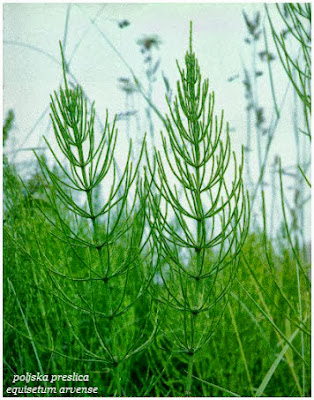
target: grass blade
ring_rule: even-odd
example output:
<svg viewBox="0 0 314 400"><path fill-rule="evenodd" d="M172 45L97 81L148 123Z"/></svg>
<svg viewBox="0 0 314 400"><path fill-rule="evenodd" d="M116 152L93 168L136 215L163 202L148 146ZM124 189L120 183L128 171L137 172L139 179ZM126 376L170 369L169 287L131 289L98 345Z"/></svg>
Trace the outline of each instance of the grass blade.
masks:
<svg viewBox="0 0 314 400"><path fill-rule="evenodd" d="M220 390L231 395L235 397L240 397L242 396L238 394L220 386L207 381L193 375L192 376L193 378L203 383Z"/></svg>
<svg viewBox="0 0 314 400"><path fill-rule="evenodd" d="M266 388L276 369L286 353L290 346L288 343L287 343L282 350L278 355L274 362L271 366L264 378L257 391L255 396L260 398L263 394ZM298 333L299 332L299 328L297 328L294 333L293 333L289 339L289 343L291 344L294 339Z"/></svg>

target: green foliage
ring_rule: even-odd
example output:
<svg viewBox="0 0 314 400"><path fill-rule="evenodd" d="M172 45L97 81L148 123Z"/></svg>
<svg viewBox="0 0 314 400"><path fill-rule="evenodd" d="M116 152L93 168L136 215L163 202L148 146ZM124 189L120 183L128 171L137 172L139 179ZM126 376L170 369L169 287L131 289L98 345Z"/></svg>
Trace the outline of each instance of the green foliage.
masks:
<svg viewBox="0 0 314 400"><path fill-rule="evenodd" d="M12 375L40 371L57 374L77 373L90 375L90 385L98 387L101 396L279 396L310 396L310 297L309 262L303 257L287 221L281 173L281 195L285 237L275 244L267 239L266 210L263 202L263 230L248 234L249 203L242 176L243 162L238 165L232 152L228 128L214 110L214 94L209 92L208 80L202 80L197 59L192 49L192 32L189 49L185 58L185 69L178 66L180 77L173 106L168 102L170 115L164 118L166 132L162 134L162 150L149 155L144 141L136 164L132 160L132 149L130 145L124 168L118 169L115 155L118 133L107 114L104 129L99 135L94 129L95 105L88 106L82 87L69 88L62 49L63 85L51 98L51 118L57 146L46 141L56 164L51 169L46 158L37 156L41 172L23 184L12 165L6 162L4 169L4 388L11 386ZM143 176L140 167L144 150L147 162Z"/></svg>
<svg viewBox="0 0 314 400"><path fill-rule="evenodd" d="M282 5L276 4L277 10L284 24L284 30L279 33L275 27L267 7L266 9L271 28L272 34L281 63L290 81L304 106L304 114L307 126L307 130L306 135L311 136L311 128L310 124L311 114L311 3L295 4L287 4ZM296 49L292 48L296 45Z"/></svg>
<svg viewBox="0 0 314 400"><path fill-rule="evenodd" d="M61 176L49 168L46 162L37 157L48 186L47 195L57 218L50 218L43 212L53 225L52 234L68 245L64 250L64 259L62 263L55 264L39 245L39 250L48 270L59 299L76 312L67 316L73 334L76 338L76 348L111 368L117 368L119 364L144 348L149 342L148 332L153 337L155 328L150 327L149 318L138 318L136 305L148 284L151 273L143 267L143 261L140 257L143 243L145 215L137 204L137 188L135 188L134 200L130 203L129 194L136 179L141 156L134 169L131 159L131 143L124 170L119 178L114 158L114 153L117 140L117 132L114 121L111 127L108 121L108 112L100 141L96 141L94 129L95 112L94 105L89 109L81 86L69 90L66 75L62 50L64 85L51 99L51 118L58 146L68 162L68 166L62 163L48 141L46 141L57 164L62 172ZM74 321L84 317L87 323L94 329L97 347L85 341L89 338L78 334ZM149 315L151 311L151 302L144 299L141 310ZM100 189L105 194L100 198L99 193Z"/></svg>
<svg viewBox="0 0 314 400"><path fill-rule="evenodd" d="M192 29L191 27L190 48L185 57L185 70L178 67L181 79L177 84L178 94L172 107L168 102L171 117L166 117L167 137L162 136L164 158L160 152L156 152L153 164L148 162L149 175L146 179L145 193L150 192L148 215L158 255L158 271L162 284L156 286L153 294L157 301L164 305L166 315L163 330L165 339L171 342L175 350L186 353L190 358L186 392L190 393L191 377L193 366L193 357L208 341L212 336L225 308L225 301L237 268L239 254L248 230L248 201L244 192L242 177L242 164L237 171L236 157L234 153L234 177L232 183L228 185L226 176L231 159L231 144L227 125L226 138L222 138L223 126L223 113L219 119L214 114L214 93L208 94L209 80L202 81L199 65L192 49Z"/></svg>

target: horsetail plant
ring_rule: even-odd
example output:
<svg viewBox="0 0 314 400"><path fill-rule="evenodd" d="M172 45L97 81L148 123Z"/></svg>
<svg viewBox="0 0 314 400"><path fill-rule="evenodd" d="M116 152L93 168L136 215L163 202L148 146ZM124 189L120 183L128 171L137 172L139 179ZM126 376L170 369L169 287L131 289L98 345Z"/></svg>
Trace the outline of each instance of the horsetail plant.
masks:
<svg viewBox="0 0 314 400"><path fill-rule="evenodd" d="M166 117L166 135L162 134L162 141L164 156L156 150L152 162L146 152L148 163L143 193L149 192L147 215L152 230L158 261L158 275L152 290L153 295L157 302L164 306L165 323L162 329L164 340L159 343L164 348L171 342L175 352L187 354L188 366L185 391L187 396L191 394L194 357L208 342L213 334L227 304L229 290L237 269L240 252L248 231L249 217L249 201L243 185L242 176L243 165L237 166L236 155L232 153L228 125L224 136L223 111L219 119L214 113L214 93L209 93L209 83L207 79L202 80L199 64L192 48L192 23L190 33L189 49L185 57L185 69L181 69L177 62L181 80L177 82L177 95L172 106L167 99L170 115ZM229 185L227 176L230 168L233 155L234 177Z"/></svg>
<svg viewBox="0 0 314 400"><path fill-rule="evenodd" d="M47 194L53 213L43 212L55 228L54 236L67 244L69 253L66 265L56 266L49 254L41 253L42 260L57 291L57 296L64 305L65 315L69 314L69 308L79 313L82 317L87 315L98 339L99 348L89 348L88 338L79 337L75 330L75 324L67 317L69 327L76 340L76 344L86 356L105 364L114 371L117 395L121 395L121 378L119 370L121 363L140 351L154 338L157 324L150 322L151 303L146 299L138 306L138 301L149 284L152 274L144 268L141 253L147 239L144 234L145 222L145 198L141 197L141 204L138 206L138 172L143 152L145 139L135 167L131 161L132 147L131 141L125 166L119 177L115 159L115 151L117 140L117 130L114 123L110 125L107 111L105 125L101 138L97 141L94 129L95 111L94 104L89 108L81 86L70 89L67 81L64 55L60 44L62 57L64 86L51 97L51 119L55 136L59 149L65 157L66 165L45 138L46 142L61 172L49 168L45 160L37 156L42 172L51 189ZM141 319L137 314L137 306L141 308ZM68 212L62 212L61 207L65 208Z"/></svg>

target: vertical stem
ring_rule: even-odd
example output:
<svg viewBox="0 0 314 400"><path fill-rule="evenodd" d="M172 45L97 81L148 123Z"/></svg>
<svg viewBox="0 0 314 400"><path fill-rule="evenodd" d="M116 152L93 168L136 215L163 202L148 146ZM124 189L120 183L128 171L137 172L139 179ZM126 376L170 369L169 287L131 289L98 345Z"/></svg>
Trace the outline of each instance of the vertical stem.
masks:
<svg viewBox="0 0 314 400"><path fill-rule="evenodd" d="M196 192L197 214L198 218L197 223L197 247L196 251L197 263L197 272L198 276L200 276L202 271L202 256L201 252L205 250L202 250L202 213L201 191L200 182L199 160L200 162L199 145L197 141L195 145L196 149L195 148L196 156Z"/></svg>
<svg viewBox="0 0 314 400"><path fill-rule="evenodd" d="M200 129L199 122L197 117L199 102L196 96L195 87L199 78L196 64L192 49L192 24L191 22L190 33L190 54L186 56L190 58L190 66L187 66L187 92L189 96L189 105L191 117L188 117L188 122L190 134L193 139L193 145L195 154L194 165L196 181L195 192L195 213L197 217L197 222L196 226L197 234L195 250L196 254L196 277L198 278L201 274L202 270L203 251L202 246L203 209L201 199L200 157L200 147L199 143L200 139ZM194 296L193 309L190 308L187 310L190 315L191 321L191 341L189 345L189 352L188 371L186 381L186 396L190 396L191 394L193 367L195 351L195 338L194 336L195 320L197 316L194 312L198 308L199 285L199 278L197 279L194 291Z"/></svg>
<svg viewBox="0 0 314 400"><path fill-rule="evenodd" d="M194 353L189 355L188 372L186 382L186 396L188 396L188 398L191 394L192 381L194 358Z"/></svg>
<svg viewBox="0 0 314 400"><path fill-rule="evenodd" d="M271 65L271 60L267 59L268 70L269 74L270 84L272 96L274 104L275 110L278 119L280 117L280 113L277 102L276 97L274 82ZM263 32L265 48L267 54L269 53L268 46L267 36L265 28L263 28Z"/></svg>
<svg viewBox="0 0 314 400"><path fill-rule="evenodd" d="M256 41L254 37L253 40L253 45L252 62L253 84L253 88L252 93L254 97L253 104L254 102L254 108L256 116L255 115L256 126L256 130L255 128L257 138L257 142L258 158L259 171L261 171L262 167L262 156L261 135L261 131L260 126L257 122L257 111L259 110L258 95L258 87L256 73ZM263 179L262 177L261 186L263 189Z"/></svg>
<svg viewBox="0 0 314 400"><path fill-rule="evenodd" d="M153 87L151 71L152 73L152 56L151 51L149 56L150 58L148 69L147 71L151 72L150 73L148 77L148 94L147 96L149 100L149 104L147 108L147 113L149 125L149 127L152 143L153 149L154 147L154 127L152 119L151 111L152 95Z"/></svg>
<svg viewBox="0 0 314 400"><path fill-rule="evenodd" d="M121 397L122 392L121 387L121 367L120 363L114 367L113 371L114 379L116 387L115 397Z"/></svg>
<svg viewBox="0 0 314 400"><path fill-rule="evenodd" d="M301 190L300 183L301 185L299 174L296 174L295 179L295 192L294 199L295 217L294 215L295 221L295 239L297 243L299 237L299 233L301 233L299 222L302 210L301 197ZM293 91L293 103L294 103L292 116L292 120L295 139L296 155L296 162L297 166L300 165L300 143L299 139L298 116L298 106L297 95L296 91ZM295 75L293 72L292 74L294 77ZM301 204L301 209L299 208Z"/></svg>
<svg viewBox="0 0 314 400"><path fill-rule="evenodd" d="M93 217L91 218L93 231L93 243L97 245L99 244L99 238L98 225L94 214L93 193L92 189L88 189L90 190L85 190L86 195L90 214ZM84 183L87 188L88 184L86 170L84 164L84 159L82 146L78 146L79 157L82 165L81 170ZM90 280L90 291L92 306L93 317L95 328L98 332L96 313L95 312L94 292L93 289L92 280ZM106 282L104 281L107 292L109 288L108 303L108 310L112 311L112 299L110 287L108 280ZM103 270L104 262L101 252L101 249L97 246L97 252L99 261ZM109 319L109 331L112 336L112 319ZM90 261L90 267L89 271L90 279L92 278L92 266ZM112 359L112 353L106 349ZM97 335L100 335L99 331Z"/></svg>
<svg viewBox="0 0 314 400"><path fill-rule="evenodd" d="M248 186L249 186L249 188L252 183L251 173L250 162L251 142L251 133L252 129L251 116L251 109L247 110L247 137L246 146L247 150L246 159L247 172Z"/></svg>
<svg viewBox="0 0 314 400"><path fill-rule="evenodd" d="M270 220L271 218L270 225L270 231L268 234L266 231L266 234L272 238L274 238L275 237L274 232L274 217L275 205L276 193L275 174L275 169L277 164L274 162L273 166L273 170L271 172L271 215Z"/></svg>
<svg viewBox="0 0 314 400"><path fill-rule="evenodd" d="M125 103L126 121L126 133L128 142L130 142L130 119L128 114L130 110L129 103L129 98L130 94L126 91L125 98Z"/></svg>
<svg viewBox="0 0 314 400"><path fill-rule="evenodd" d="M302 304L302 300L300 282L300 277L299 266L296 262L296 271L297 279L298 291L299 311L299 315L301 327L303 326L303 321ZM303 361L302 366L302 395L304 398L305 394L305 364ZM301 337L301 353L303 358L305 357L304 344L304 333L302 329L300 333Z"/></svg>

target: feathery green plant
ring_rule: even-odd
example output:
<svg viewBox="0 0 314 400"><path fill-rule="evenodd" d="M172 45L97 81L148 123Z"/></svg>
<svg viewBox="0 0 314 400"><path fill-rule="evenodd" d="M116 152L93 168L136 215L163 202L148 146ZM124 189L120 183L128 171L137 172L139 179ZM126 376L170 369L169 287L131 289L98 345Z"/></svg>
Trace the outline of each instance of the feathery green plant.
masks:
<svg viewBox="0 0 314 400"><path fill-rule="evenodd" d="M249 206L242 179L242 161L238 168L234 152L234 179L229 184L227 176L232 155L230 139L227 125L225 139L222 134L224 126L223 111L220 118L214 115L214 93L209 93L209 84L207 79L203 81L197 59L192 49L192 25L191 25L189 50L185 57L185 70L178 65L180 80L177 84L177 96L172 107L168 101L170 116L166 117L167 136L162 135L164 159L160 151L156 151L153 162L149 161L144 193L149 192L149 207L147 212L155 243L159 278L152 292L156 300L164 305L166 317L163 332L166 341L172 343L175 351L182 352L188 355L189 363L186 384L186 395L190 394L191 390L194 356L210 339L226 305L227 295L237 269L239 254L247 233L249 218Z"/></svg>
<svg viewBox="0 0 314 400"><path fill-rule="evenodd" d="M138 207L138 170L142 156L145 140L135 168L131 160L131 142L129 148L125 168L119 178L114 156L117 140L117 131L114 123L110 126L107 113L104 130L98 143L94 129L95 110L93 104L89 109L81 86L70 89L67 82L66 69L62 48L60 43L63 65L64 86L51 97L51 118L56 139L59 149L65 157L67 167L46 139L46 143L61 171L62 176L49 168L46 161L37 157L44 175L51 189L47 194L56 217L45 214L54 227L53 235L68 244L71 256L78 264L77 269L68 265L59 267L42 251L42 257L45 264L65 306L77 310L78 315L89 315L99 343L99 349L89 349L88 338L77 338L78 344L86 353L113 368L118 368L119 364L144 348L155 335L155 325L149 326L151 307L149 300L144 300L142 306L142 318L137 319L135 305L145 290L150 280L151 273L143 267L141 253L146 241L144 237L145 220L144 205L145 199L141 198L142 204ZM67 219L60 209L61 204L72 217Z"/></svg>

